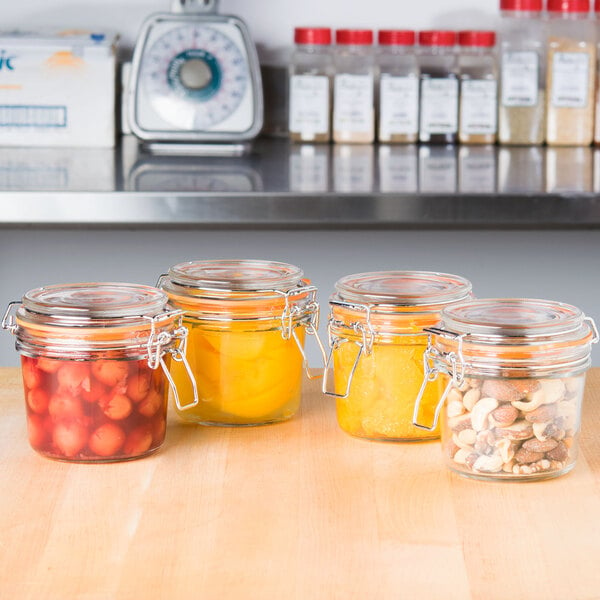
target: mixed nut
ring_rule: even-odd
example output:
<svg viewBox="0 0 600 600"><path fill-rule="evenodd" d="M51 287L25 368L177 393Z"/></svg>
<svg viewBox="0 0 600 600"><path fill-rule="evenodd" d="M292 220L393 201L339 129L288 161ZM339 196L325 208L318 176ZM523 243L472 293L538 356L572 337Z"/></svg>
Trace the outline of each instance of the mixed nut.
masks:
<svg viewBox="0 0 600 600"><path fill-rule="evenodd" d="M506 477L548 476L562 472L575 461L575 439L579 430L580 412L585 376L580 376L549 379L465 379L460 386L453 386L448 395L445 407L445 416L442 420L442 443L451 463L451 468L472 475Z"/></svg>

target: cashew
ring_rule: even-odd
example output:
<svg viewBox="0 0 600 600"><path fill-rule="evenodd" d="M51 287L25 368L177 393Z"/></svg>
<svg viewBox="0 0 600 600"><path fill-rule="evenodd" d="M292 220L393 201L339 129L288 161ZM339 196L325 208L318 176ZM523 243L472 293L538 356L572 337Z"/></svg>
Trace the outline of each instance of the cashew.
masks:
<svg viewBox="0 0 600 600"><path fill-rule="evenodd" d="M562 380L565 385L567 392L571 394L579 393L583 382L583 377L572 377L570 378L565 378Z"/></svg>
<svg viewBox="0 0 600 600"><path fill-rule="evenodd" d="M472 411L472 410L475 405L479 400L481 396L480 389L474 388L466 392L463 397L463 405L468 411Z"/></svg>
<svg viewBox="0 0 600 600"><path fill-rule="evenodd" d="M502 471L506 473L512 473L515 463L514 459L503 464Z"/></svg>
<svg viewBox="0 0 600 600"><path fill-rule="evenodd" d="M465 429L453 435L453 441L455 436L458 440L454 442L461 448L466 446L470 448L476 443L477 435L475 431L471 429Z"/></svg>
<svg viewBox="0 0 600 600"><path fill-rule="evenodd" d="M514 447L510 440L504 438L496 441L495 445L498 450L503 462L504 463L508 463L513 460L515 454Z"/></svg>
<svg viewBox="0 0 600 600"><path fill-rule="evenodd" d="M471 418L472 428L476 431L482 431L487 427L488 417L492 411L498 407L498 402L495 398L481 398L474 406L471 412Z"/></svg>
<svg viewBox="0 0 600 600"><path fill-rule="evenodd" d="M529 400L521 399L523 400L514 401L511 403L513 407L526 413L531 412L535 410L544 404L546 404L546 396L543 389L540 389L528 395Z"/></svg>
<svg viewBox="0 0 600 600"><path fill-rule="evenodd" d="M457 400L453 400L448 402L446 409L446 413L449 418L459 416L465 412L465 408L462 401Z"/></svg>
<svg viewBox="0 0 600 600"><path fill-rule="evenodd" d="M463 414L458 416L448 418L448 425L450 429L456 432L460 431L464 429L471 429L471 418L469 414Z"/></svg>
<svg viewBox="0 0 600 600"><path fill-rule="evenodd" d="M453 459L455 463L465 465L467 457L471 454L471 450L464 448L460 448L456 453L453 458Z"/></svg>
<svg viewBox="0 0 600 600"><path fill-rule="evenodd" d="M485 455L482 455L478 457L473 466L473 470L485 473L496 473L501 471L503 466L502 458L498 455L493 455L489 456Z"/></svg>
<svg viewBox="0 0 600 600"><path fill-rule="evenodd" d="M541 380L541 391L543 391L545 396L544 404L552 404L559 401L564 398L566 390L565 384L559 379Z"/></svg>

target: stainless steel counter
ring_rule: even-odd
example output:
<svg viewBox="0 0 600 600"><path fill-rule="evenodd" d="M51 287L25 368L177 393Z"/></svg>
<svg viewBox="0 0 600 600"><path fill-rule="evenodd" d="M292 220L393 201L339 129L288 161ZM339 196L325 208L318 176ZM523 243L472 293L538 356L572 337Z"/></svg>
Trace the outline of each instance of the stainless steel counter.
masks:
<svg viewBox="0 0 600 600"><path fill-rule="evenodd" d="M479 228L496 229L543 228L600 228L600 150L585 148L522 148L403 146L291 145L285 140L264 139L257 142L247 156L236 158L156 157L141 150L133 138L125 138L117 150L0 148L0 227L26 226L49 227L272 228L320 229L349 228Z"/></svg>

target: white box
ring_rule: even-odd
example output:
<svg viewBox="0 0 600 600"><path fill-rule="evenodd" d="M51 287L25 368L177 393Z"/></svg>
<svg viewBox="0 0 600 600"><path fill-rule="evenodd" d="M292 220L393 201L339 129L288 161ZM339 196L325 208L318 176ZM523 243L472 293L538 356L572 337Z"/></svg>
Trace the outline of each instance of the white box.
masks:
<svg viewBox="0 0 600 600"><path fill-rule="evenodd" d="M48 33L14 32L0 33L0 146L11 146L114 147L115 141L116 34L74 31Z"/></svg>

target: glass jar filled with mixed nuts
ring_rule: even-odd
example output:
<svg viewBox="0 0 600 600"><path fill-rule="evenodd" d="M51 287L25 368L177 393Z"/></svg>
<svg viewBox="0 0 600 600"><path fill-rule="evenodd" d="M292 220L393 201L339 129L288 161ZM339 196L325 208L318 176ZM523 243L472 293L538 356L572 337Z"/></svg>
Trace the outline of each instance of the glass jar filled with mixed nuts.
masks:
<svg viewBox="0 0 600 600"><path fill-rule="evenodd" d="M168 274L161 277L159 285L168 295L172 305L184 311L184 323L189 331L187 356L198 386L199 404L189 410L179 411L182 419L206 425L258 425L277 422L291 418L299 409L304 358L303 346L306 333L316 335L319 314L315 288L303 276L302 270L294 265L277 262L245 259L241 260L206 260L181 263L171 267ZM186 371L176 362L172 367L172 375L187 401L192 393L186 383Z"/></svg>
<svg viewBox="0 0 600 600"><path fill-rule="evenodd" d="M472 301L442 310L442 326L430 330L432 337L426 356L426 377L422 390L426 390L430 381L448 380L440 403L443 451L448 467L459 474L478 479L529 480L554 477L570 471L576 462L586 370L590 367L591 346L599 340L595 324L576 307L558 302L528 299L487 299ZM417 402L414 422L422 426L426 422L417 415L421 408Z"/></svg>
<svg viewBox="0 0 600 600"><path fill-rule="evenodd" d="M331 350L330 360L333 364L334 391L328 391L328 376L324 378L324 392L337 398L337 417L340 427L350 435L373 440L402 441L415 441L436 438L440 433L436 430L426 432L412 425L413 408L423 377L423 355L427 345L428 334L423 329L439 323L441 308L471 298L471 283L464 278L449 274L413 271L387 271L356 274L340 279L330 300L329 334ZM431 417L442 393L441 384L429 386L423 401L423 411Z"/></svg>
<svg viewBox="0 0 600 600"><path fill-rule="evenodd" d="M158 449L165 438L169 373L168 362L185 365L185 342L188 332L181 325L182 312L168 307L166 294L155 288L140 285L116 283L80 283L36 288L26 293L20 302L11 303L1 325L16 336L16 348L20 352L26 404L29 441L34 450L46 457L73 462L114 462L142 457ZM180 410L185 410L198 403L194 393L183 406L174 387L175 398Z"/></svg>

